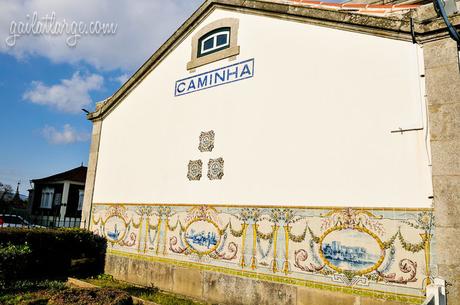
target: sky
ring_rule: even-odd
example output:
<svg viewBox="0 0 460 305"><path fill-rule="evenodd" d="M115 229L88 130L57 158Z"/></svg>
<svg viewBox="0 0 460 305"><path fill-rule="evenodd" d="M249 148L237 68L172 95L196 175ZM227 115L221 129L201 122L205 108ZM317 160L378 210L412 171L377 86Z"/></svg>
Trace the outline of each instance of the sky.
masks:
<svg viewBox="0 0 460 305"><path fill-rule="evenodd" d="M41 178L76 167L82 163L87 166L92 125L81 109L95 110L95 103L112 95L200 5L204 0L77 0L0 0L0 140L0 182L16 186L19 180L21 194L27 195L31 179ZM102 27L107 31L104 35Z"/></svg>

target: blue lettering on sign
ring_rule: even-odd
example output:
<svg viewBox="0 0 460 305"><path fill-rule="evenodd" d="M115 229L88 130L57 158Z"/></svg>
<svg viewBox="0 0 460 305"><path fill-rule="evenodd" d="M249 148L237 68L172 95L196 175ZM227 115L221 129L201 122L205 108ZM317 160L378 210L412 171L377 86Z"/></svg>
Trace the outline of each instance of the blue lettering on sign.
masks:
<svg viewBox="0 0 460 305"><path fill-rule="evenodd" d="M254 59L251 59L244 61L210 71L176 81L175 86L175 96L179 96L217 86L234 82L253 77L254 73Z"/></svg>

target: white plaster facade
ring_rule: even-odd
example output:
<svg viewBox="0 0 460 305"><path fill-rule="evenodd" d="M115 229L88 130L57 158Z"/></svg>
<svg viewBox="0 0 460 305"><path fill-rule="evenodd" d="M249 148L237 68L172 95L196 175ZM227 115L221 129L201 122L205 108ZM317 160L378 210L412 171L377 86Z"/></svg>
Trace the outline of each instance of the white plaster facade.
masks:
<svg viewBox="0 0 460 305"><path fill-rule="evenodd" d="M103 119L93 198L94 203L168 203L315 206L412 207L430 207L432 191L423 91L423 54L418 44L263 16L215 9L147 75L129 95ZM239 19L239 37L240 53L235 60L224 59L198 68L192 74L185 69L191 53L191 36L209 22L229 17ZM252 58L255 60L255 77L177 97L173 95L176 80ZM207 160L220 157L225 160L224 178L213 182L206 177ZM199 132L213 130L216 135L214 151L202 153L198 149ZM188 181L187 176L187 162L199 159L203 161L203 176L200 181ZM398 128L419 130L402 133L390 133Z"/></svg>

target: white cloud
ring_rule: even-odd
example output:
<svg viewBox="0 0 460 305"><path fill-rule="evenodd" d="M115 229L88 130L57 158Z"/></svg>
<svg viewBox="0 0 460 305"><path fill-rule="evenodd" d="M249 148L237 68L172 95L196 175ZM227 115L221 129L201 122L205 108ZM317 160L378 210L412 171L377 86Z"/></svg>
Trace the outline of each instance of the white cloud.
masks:
<svg viewBox="0 0 460 305"><path fill-rule="evenodd" d="M78 132L69 124L65 124L62 130L59 130L52 126L45 126L42 130L42 134L47 141L51 144L69 144L77 142L82 142L90 140L90 134L85 132Z"/></svg>
<svg viewBox="0 0 460 305"><path fill-rule="evenodd" d="M36 104L49 106L63 112L72 113L76 113L81 112L81 109L90 105L92 101L88 92L101 89L103 82L103 77L97 74L93 74L82 77L78 71L69 79L62 79L59 84L48 86L44 85L42 82L36 81L32 82L32 88L23 94L23 99Z"/></svg>
<svg viewBox="0 0 460 305"><path fill-rule="evenodd" d="M1 0L0 5L0 53L7 53L19 58L35 55L43 56L55 62L74 63L85 62L100 70L108 70L121 69L128 72L132 72L138 67L163 43L198 6L204 0L136 0L134 5L132 0L85 0L73 1L51 0ZM88 24L98 21L106 23L114 23L118 25L116 35L98 36L82 36L75 47L69 47L66 43L67 35L27 35L17 38L16 44L12 47L7 45L6 40L11 34L12 22L30 22L35 11L39 19L55 12L56 20L61 22L65 19L68 24L74 22Z"/></svg>
<svg viewBox="0 0 460 305"><path fill-rule="evenodd" d="M124 84L130 77L130 74L125 73L117 77L113 78L113 80L119 82L120 84Z"/></svg>

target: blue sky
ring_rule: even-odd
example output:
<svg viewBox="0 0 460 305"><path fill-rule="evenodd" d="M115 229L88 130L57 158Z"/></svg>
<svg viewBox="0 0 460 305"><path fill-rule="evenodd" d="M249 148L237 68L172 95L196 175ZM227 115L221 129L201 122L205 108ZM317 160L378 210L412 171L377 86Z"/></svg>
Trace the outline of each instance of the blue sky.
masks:
<svg viewBox="0 0 460 305"><path fill-rule="evenodd" d="M82 162L87 165L89 151L91 124L80 109L85 108L93 111L95 103L113 94L121 85L177 28L200 4L202 0L137 0L134 6L131 0L0 0L0 140L0 181L14 186L21 180L21 193L26 194L30 187L29 180L42 177L79 166ZM97 21L116 24L116 33L111 35L82 35L73 47L67 43L69 35L30 35L26 33L17 38L13 46L7 44L5 40L13 34L22 33L18 28L19 22L32 24L34 12L39 19L54 13L56 22L79 22L86 24Z"/></svg>

